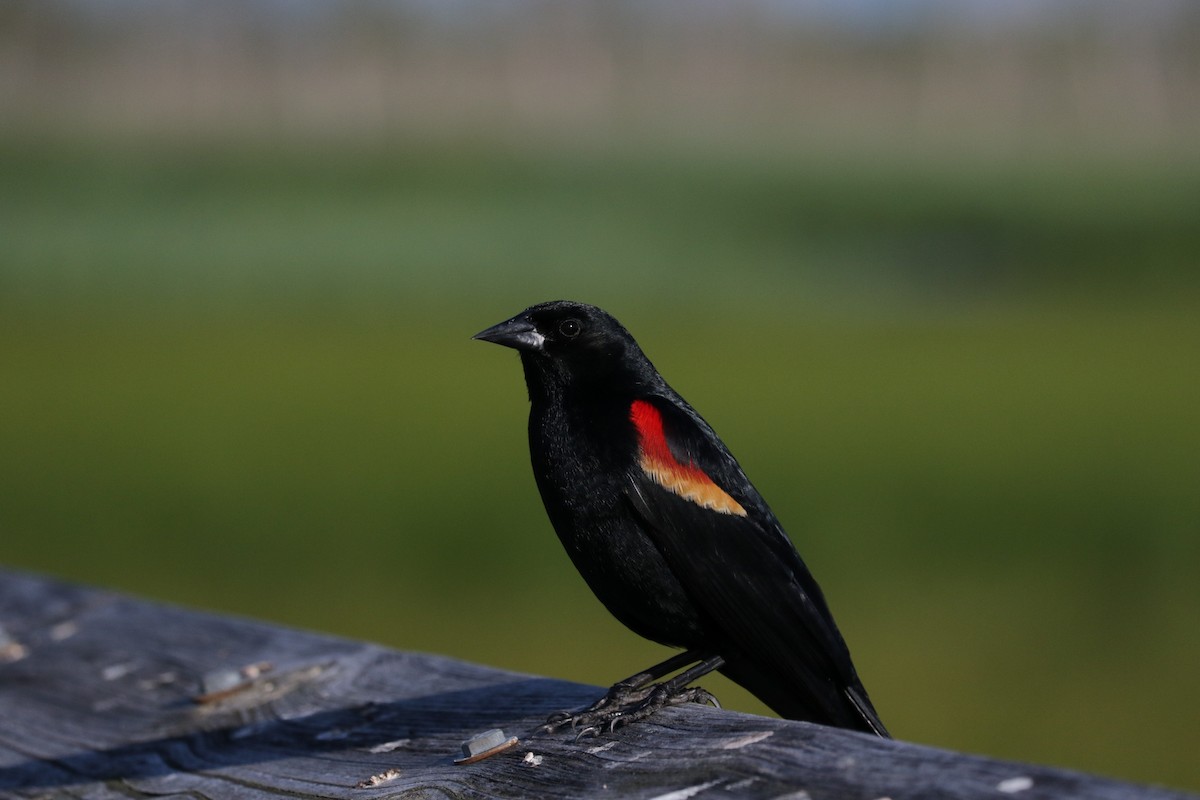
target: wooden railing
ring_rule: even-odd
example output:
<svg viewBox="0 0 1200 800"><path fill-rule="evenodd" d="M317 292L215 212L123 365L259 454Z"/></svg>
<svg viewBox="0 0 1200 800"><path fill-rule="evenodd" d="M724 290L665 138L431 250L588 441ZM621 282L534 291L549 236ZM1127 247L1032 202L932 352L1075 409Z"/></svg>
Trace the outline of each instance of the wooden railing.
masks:
<svg viewBox="0 0 1200 800"><path fill-rule="evenodd" d="M571 734L531 734L550 712L586 704L601 693L596 687L507 672L433 655L410 653L256 622L173 607L21 573L0 570L0 797L123 800L140 797L231 798L507 797L713 799L765 797L795 800L980 798L1117 800L1183 798L1189 795L1053 768L994 760L812 725L695 706L670 709L609 735L576 742ZM461 764L463 742L492 728L519 740L515 746L477 763Z"/></svg>

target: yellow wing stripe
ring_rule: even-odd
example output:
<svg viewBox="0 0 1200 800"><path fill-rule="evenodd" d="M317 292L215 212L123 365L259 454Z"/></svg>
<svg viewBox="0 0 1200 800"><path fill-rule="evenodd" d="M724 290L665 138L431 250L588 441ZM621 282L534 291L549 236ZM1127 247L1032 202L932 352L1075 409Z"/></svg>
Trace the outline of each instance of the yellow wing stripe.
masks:
<svg viewBox="0 0 1200 800"><path fill-rule="evenodd" d="M722 489L700 468L692 462L685 464L678 461L670 450L664 434L661 413L648 401L636 400L632 405L630 416L638 433L641 469L656 483L671 492L704 508L720 513L746 517L746 511L741 505Z"/></svg>

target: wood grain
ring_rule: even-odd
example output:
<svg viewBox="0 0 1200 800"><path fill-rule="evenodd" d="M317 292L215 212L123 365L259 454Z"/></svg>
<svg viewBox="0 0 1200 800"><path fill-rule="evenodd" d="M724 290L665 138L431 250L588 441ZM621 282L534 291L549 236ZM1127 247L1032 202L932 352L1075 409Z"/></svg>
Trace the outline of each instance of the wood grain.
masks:
<svg viewBox="0 0 1200 800"><path fill-rule="evenodd" d="M1005 762L811 725L693 706L669 710L608 736L576 743L566 734L529 736L551 711L582 705L600 695L598 688L498 670L437 656L393 651L378 646L153 603L22 573L0 571L0 798L158 798L425 798L476 797L653 798L671 800L755 797L797 800L979 798L1125 800L1193 797L1058 769ZM520 737L520 745L476 764L455 766L463 741L492 727Z"/></svg>

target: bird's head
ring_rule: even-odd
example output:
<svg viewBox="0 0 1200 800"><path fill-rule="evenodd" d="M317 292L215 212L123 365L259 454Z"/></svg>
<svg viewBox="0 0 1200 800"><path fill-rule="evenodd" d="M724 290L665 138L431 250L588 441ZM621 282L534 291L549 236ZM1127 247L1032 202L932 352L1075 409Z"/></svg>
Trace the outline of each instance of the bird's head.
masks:
<svg viewBox="0 0 1200 800"><path fill-rule="evenodd" d="M599 385L627 385L631 381L641 384L657 375L631 335L616 319L598 307L582 303L561 300L534 305L511 318L476 334L473 338L514 348L520 353L532 391L538 381L560 386Z"/></svg>

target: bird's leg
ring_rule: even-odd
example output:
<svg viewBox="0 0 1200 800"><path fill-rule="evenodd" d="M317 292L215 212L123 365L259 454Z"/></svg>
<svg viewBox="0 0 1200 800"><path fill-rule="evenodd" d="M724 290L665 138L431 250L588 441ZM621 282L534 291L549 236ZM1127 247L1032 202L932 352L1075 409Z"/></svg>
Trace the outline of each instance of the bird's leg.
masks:
<svg viewBox="0 0 1200 800"><path fill-rule="evenodd" d="M645 692L638 691L655 681L687 665L703 660L704 655L698 651L688 650L614 684L605 695L586 710L593 711L615 705L620 705L645 696Z"/></svg>
<svg viewBox="0 0 1200 800"><path fill-rule="evenodd" d="M714 696L700 688L687 688L688 683L722 666L723 659L698 650L689 650L614 684L604 696L587 708L577 712L560 712L551 716L539 731L552 732L568 726L581 729L579 736L596 735L606 727L611 731L620 725L645 718L664 706L690 702L710 703L719 706ZM675 677L657 684L652 682L688 664L695 664Z"/></svg>
<svg viewBox="0 0 1200 800"><path fill-rule="evenodd" d="M564 727L590 723L594 719L603 716L605 709L616 708L641 701L648 694L649 690L642 691L648 684L685 666L700 661L704 658L704 654L695 650L687 650L645 670L615 683L604 695L591 705L579 711L562 711L551 715L539 730L543 732L552 732Z"/></svg>
<svg viewBox="0 0 1200 800"><path fill-rule="evenodd" d="M720 704L712 694L703 688L687 686L693 681L721 667L725 660L720 656L710 656L672 678L652 686L642 699L629 703L623 707L610 710L603 717L582 728L577 737L594 736L603 732L605 728L610 732L621 726L644 719L665 707L691 702L711 704L719 708Z"/></svg>

